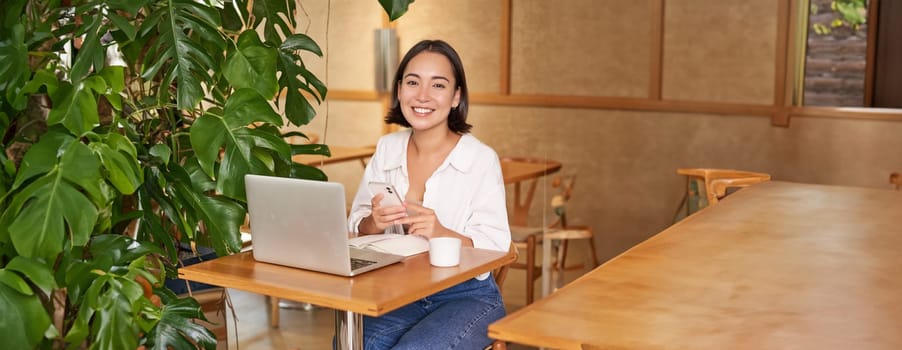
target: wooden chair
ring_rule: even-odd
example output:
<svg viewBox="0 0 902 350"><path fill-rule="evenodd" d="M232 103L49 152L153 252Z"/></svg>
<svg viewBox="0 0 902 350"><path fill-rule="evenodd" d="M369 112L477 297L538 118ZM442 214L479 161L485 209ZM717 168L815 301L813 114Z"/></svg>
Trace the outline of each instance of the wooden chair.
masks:
<svg viewBox="0 0 902 350"><path fill-rule="evenodd" d="M771 177L770 174L728 169L700 168L681 168L676 170L678 174L687 176L687 191L685 199L683 202L687 210L686 215L689 215L708 206L716 204L719 200L726 196L728 188L742 188L763 182L770 181Z"/></svg>
<svg viewBox="0 0 902 350"><path fill-rule="evenodd" d="M506 278L508 271L510 267L510 264L506 264L492 271L493 277L500 291ZM514 262L519 256L519 251L515 244L512 241L509 248L508 254L514 256Z"/></svg>
<svg viewBox="0 0 902 350"><path fill-rule="evenodd" d="M535 280L542 276L541 264L536 264L536 252L538 244L546 241L550 244L555 241L561 241L552 267L553 272L560 276L565 269L583 268L582 264L569 267L565 265L569 241L576 239L587 239L589 245L593 267L599 264L595 247L594 233L591 227L585 226L572 226L567 223L566 204L572 195L575 182L575 176L559 177L553 178L552 187L560 189L560 193L552 197L551 207L557 218L548 228L515 226L511 226L512 241L516 246L526 252L526 261L511 263L511 268L526 270L526 305L531 304L534 300Z"/></svg>

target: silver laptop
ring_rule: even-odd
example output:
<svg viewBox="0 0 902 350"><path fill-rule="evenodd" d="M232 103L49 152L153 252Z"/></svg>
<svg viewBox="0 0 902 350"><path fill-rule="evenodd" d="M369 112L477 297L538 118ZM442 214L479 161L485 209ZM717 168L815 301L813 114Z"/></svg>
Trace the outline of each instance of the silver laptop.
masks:
<svg viewBox="0 0 902 350"><path fill-rule="evenodd" d="M258 261L345 276L353 276L401 261L403 256L353 248L349 247L344 186L338 183L255 175L246 175L245 180L254 258Z"/></svg>

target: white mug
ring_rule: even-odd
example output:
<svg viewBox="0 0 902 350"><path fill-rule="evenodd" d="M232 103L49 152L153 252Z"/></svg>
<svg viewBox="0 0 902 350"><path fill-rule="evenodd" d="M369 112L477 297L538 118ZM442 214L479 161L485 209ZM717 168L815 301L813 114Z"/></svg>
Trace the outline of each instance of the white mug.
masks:
<svg viewBox="0 0 902 350"><path fill-rule="evenodd" d="M454 237L439 237L429 239L429 257L431 266L444 267L457 266L460 260L461 240Z"/></svg>

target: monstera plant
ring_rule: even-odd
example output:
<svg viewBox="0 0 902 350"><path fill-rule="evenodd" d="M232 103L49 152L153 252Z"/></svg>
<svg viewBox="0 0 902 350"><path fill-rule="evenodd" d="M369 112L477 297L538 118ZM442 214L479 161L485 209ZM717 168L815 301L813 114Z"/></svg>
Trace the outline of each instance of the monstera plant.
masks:
<svg viewBox="0 0 902 350"><path fill-rule="evenodd" d="M4 348L87 348L108 349L216 347L214 334L190 320L203 317L195 299L180 298L161 286L162 278L174 275L180 245L212 247L221 256L240 250L239 230L246 212L243 176L249 173L325 180L322 171L290 161L293 154L330 154L325 144L288 145L284 137L304 134L283 131L286 127L306 125L316 114L313 105L326 98L327 87L306 68L301 54L314 59L323 53L311 38L295 31L297 4L290 0L3 0L0 4L0 126L3 151L0 155L0 330ZM403 14L411 0L378 0L393 19Z"/></svg>

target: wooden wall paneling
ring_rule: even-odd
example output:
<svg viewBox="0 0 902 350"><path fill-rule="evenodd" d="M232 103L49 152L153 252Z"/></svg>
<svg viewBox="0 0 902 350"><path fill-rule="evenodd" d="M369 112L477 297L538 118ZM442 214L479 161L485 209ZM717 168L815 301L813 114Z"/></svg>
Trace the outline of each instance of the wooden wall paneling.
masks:
<svg viewBox="0 0 902 350"><path fill-rule="evenodd" d="M799 116L803 117L826 118L854 119L873 120L902 121L902 109L877 108L855 107L816 107L794 106L790 108L789 114L794 117Z"/></svg>
<svg viewBox="0 0 902 350"><path fill-rule="evenodd" d="M360 5L355 1L333 1L329 2L304 0L304 10L309 12L310 18L298 18L299 23L306 23L310 26L305 32L319 44L324 53L324 59L302 51L305 65L327 83L330 95L337 90L375 90L375 56L373 38L374 30L380 28L382 21L381 7L375 1ZM322 21L311 21L312 18L317 18L320 13L324 14L328 20Z"/></svg>
<svg viewBox="0 0 902 350"><path fill-rule="evenodd" d="M770 66L774 71L775 82L771 85L770 103L749 102L711 99L683 100L664 95L674 90L672 72L679 67L668 61L667 40L673 33L667 31L672 4L697 8L715 0L689 0L682 2L651 0L630 5L642 9L649 33L641 50L647 61L639 71L644 72L647 80L642 85L643 92L624 97L602 91L589 95L560 92L547 77L536 84L533 92L525 91L517 80L522 72L514 62L522 57L522 52L515 50L517 38L511 31L523 24L514 13L524 10L524 6L544 6L522 1L500 0L487 9L471 10L485 1L469 0L458 6L477 16L462 16L459 9L446 14L454 24L442 31L430 27L447 27L444 21L434 21L448 4L438 1L417 2L409 14L395 22L389 22L386 15L382 15L382 27L399 27L397 23L407 20L415 23L401 24L399 31L402 42L401 53L412 43L411 33L446 38L441 33L451 33L449 40L466 42L461 50L470 50L470 41L482 47L498 47L498 55L481 53L464 57L471 88L471 102L492 105L661 111L678 113L693 112L743 116L754 115L771 117L773 125L787 125L791 116L887 120L902 120L902 111L838 108L804 108L795 102L801 92L796 85L804 83L793 78L803 70L805 34L799 23L807 12L806 1L773 0L772 13L749 15L773 18L776 22L772 38L778 38L773 44L774 60ZM354 88L347 88L345 83L334 84L334 80L351 81L343 69L333 68L329 85L329 100L366 101L381 100L387 113L391 96L381 95L374 90L359 90L371 88L368 80L355 78ZM546 25L542 30L551 31L548 37L554 40L563 40L571 37ZM338 44L330 48L332 56L354 56ZM755 6L736 0L730 0L729 12L744 12L736 7ZM572 3L568 7L597 6L597 2L582 0L586 3ZM702 26L705 31L721 35L722 30L713 30L717 24ZM623 28L639 33L643 26L634 24ZM498 45L486 45L484 38L497 38ZM497 25L474 26L475 22L494 21ZM535 16L552 16L540 9ZM476 83L483 78L493 81L487 84ZM333 10L332 16L341 16L342 10ZM611 79L612 85L623 84L621 80ZM332 61L329 67L338 67L341 62ZM559 57L573 56L567 53L554 53ZM340 41L339 37L330 34L331 41ZM580 65L570 64L569 70L578 69ZM335 22L347 23L343 18L334 18ZM755 80L770 84L756 75ZM692 82L690 73L684 81ZM631 49L619 47L617 52ZM358 63L367 63L357 56ZM724 36L722 41L734 41ZM575 54L589 56L591 52ZM573 22L568 17L562 22ZM468 40L477 36L484 39ZM404 46L405 37L410 44ZM487 66L498 68L481 69Z"/></svg>
<svg viewBox="0 0 902 350"><path fill-rule="evenodd" d="M777 15L776 46L774 84L774 105L778 107L772 117L772 124L776 126L782 126L787 127L789 123L789 115L786 106L786 83L788 79L787 58L790 37L791 5L789 0L778 0L776 11Z"/></svg>
<svg viewBox="0 0 902 350"><path fill-rule="evenodd" d="M511 41L511 93L530 95L541 94L645 98L648 94L651 38L648 33L652 19L649 15L651 8L659 0L618 1L570 0L563 6L561 2L520 0L514 2L511 20L514 34Z"/></svg>
<svg viewBox="0 0 902 350"><path fill-rule="evenodd" d="M648 98L652 100L660 100L662 88L663 60L664 19L666 10L665 0L658 0L651 6L650 47L649 86Z"/></svg>
<svg viewBox="0 0 902 350"><path fill-rule="evenodd" d="M396 21L401 51L404 52L418 41L425 39L442 39L449 42L459 53L464 65L470 91L495 93L499 92L500 55L502 24L499 18L503 18L501 1L468 0L456 0L452 2L435 0L421 0L413 3L407 13Z"/></svg>
<svg viewBox="0 0 902 350"><path fill-rule="evenodd" d="M668 100L682 100L774 105L774 64L776 53L775 41L777 22L775 12L777 0L748 1L744 0L686 0L682 1L668 1L665 24L662 98Z"/></svg>
<svg viewBox="0 0 902 350"><path fill-rule="evenodd" d="M730 115L749 116L762 116L769 117L775 112L775 107L771 105L746 104L697 101L650 100L646 98L605 97L599 96L577 96L526 94L514 94L508 95L477 93L470 93L471 104L547 107L600 109L675 112L691 112Z"/></svg>
<svg viewBox="0 0 902 350"><path fill-rule="evenodd" d="M867 25L868 23L867 41L866 68L864 86L864 97L863 106L874 106L874 81L875 63L877 40L877 36L879 25L879 0L870 0L868 4L868 10Z"/></svg>
<svg viewBox="0 0 902 350"><path fill-rule="evenodd" d="M501 3L501 26L499 74L499 93L503 95L510 95L511 53L511 36L512 26L511 22L512 0L499 0Z"/></svg>

